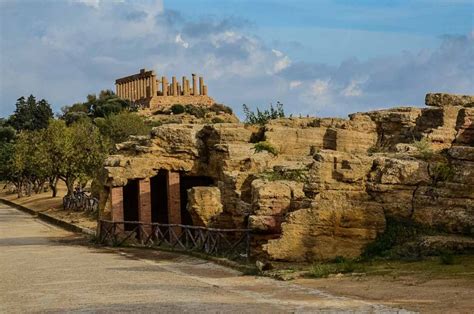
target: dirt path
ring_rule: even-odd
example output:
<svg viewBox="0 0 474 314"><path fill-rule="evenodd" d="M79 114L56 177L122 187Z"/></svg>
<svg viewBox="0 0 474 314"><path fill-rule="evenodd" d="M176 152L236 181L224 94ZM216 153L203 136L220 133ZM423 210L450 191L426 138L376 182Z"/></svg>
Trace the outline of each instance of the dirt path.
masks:
<svg viewBox="0 0 474 314"><path fill-rule="evenodd" d="M43 223L4 205L0 205L0 299L0 312L91 312L222 312L307 312L330 311L377 311L398 312L387 307L350 298L339 297L316 289L260 277L244 276L237 272L199 259L167 253L153 252L153 258L140 256L143 252L133 250L122 252L89 247L77 236Z"/></svg>

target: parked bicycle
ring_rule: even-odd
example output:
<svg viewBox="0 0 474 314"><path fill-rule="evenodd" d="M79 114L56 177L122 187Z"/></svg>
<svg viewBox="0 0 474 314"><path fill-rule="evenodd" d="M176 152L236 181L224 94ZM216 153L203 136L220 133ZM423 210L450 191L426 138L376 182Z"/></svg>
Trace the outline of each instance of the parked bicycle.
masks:
<svg viewBox="0 0 474 314"><path fill-rule="evenodd" d="M67 195L63 198L63 208L67 210L79 211L83 210L93 212L97 211L98 207L98 199L89 195L79 187L75 189L74 193Z"/></svg>

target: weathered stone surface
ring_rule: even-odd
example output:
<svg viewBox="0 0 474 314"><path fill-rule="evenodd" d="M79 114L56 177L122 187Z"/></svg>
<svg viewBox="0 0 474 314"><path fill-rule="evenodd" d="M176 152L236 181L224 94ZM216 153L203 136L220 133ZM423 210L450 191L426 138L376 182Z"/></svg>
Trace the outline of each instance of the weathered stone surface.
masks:
<svg viewBox="0 0 474 314"><path fill-rule="evenodd" d="M194 187L188 190L188 199L187 210L191 215L194 225L202 226L206 227L211 226L213 222L215 222L217 218L223 211L223 206L221 200L221 195L220 191L218 187Z"/></svg>
<svg viewBox="0 0 474 314"><path fill-rule="evenodd" d="M466 95L457 95L442 93L428 93L425 98L425 103L427 106L442 107L453 106L457 106L474 107L474 96Z"/></svg>
<svg viewBox="0 0 474 314"><path fill-rule="evenodd" d="M215 187L192 190L189 205L196 224L228 228L250 228L254 230L253 252L276 260L307 261L332 258L336 256L355 257L385 228L385 218L407 219L449 234L473 235L474 231L474 126L474 108L463 107L458 100L446 106L447 97L435 101L444 105L430 108L397 108L350 115L350 119L314 118L289 118L272 120L264 128L234 123L223 123L208 125L166 124L154 129L150 137L133 137L128 141L117 146L119 152L106 160L107 188L124 185L130 179L153 177L160 169L179 171L188 175L208 176L214 180ZM279 150L279 154L273 155L265 151L256 153L254 143L265 139ZM430 154L422 154L420 148L421 139L428 143Z"/></svg>

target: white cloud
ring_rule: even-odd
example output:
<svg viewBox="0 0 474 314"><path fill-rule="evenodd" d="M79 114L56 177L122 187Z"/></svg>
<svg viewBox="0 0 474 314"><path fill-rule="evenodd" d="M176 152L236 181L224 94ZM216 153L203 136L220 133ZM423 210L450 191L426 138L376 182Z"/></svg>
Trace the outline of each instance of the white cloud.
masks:
<svg viewBox="0 0 474 314"><path fill-rule="evenodd" d="M181 36L181 34L178 34L175 39L175 42L180 45L184 47L185 48L189 48L189 43L183 40Z"/></svg>

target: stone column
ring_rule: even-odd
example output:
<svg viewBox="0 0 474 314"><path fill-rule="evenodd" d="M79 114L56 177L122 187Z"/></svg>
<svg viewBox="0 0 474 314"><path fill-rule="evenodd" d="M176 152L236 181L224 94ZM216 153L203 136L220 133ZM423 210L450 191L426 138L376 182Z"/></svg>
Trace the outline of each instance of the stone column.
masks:
<svg viewBox="0 0 474 314"><path fill-rule="evenodd" d="M112 187L110 191L111 213L111 220L115 222L123 222L124 218L124 214L123 193L123 187ZM116 229L116 233L119 233L124 231L124 227L123 223L121 224L117 224Z"/></svg>
<svg viewBox="0 0 474 314"><path fill-rule="evenodd" d="M165 76L163 76L162 79L162 88L163 96L168 96L168 85L167 80Z"/></svg>
<svg viewBox="0 0 474 314"><path fill-rule="evenodd" d="M186 79L185 84L186 94L189 95L191 94L189 81L190 80Z"/></svg>
<svg viewBox="0 0 474 314"><path fill-rule="evenodd" d="M177 85L177 96L180 96L182 92L182 89L180 83L175 84Z"/></svg>
<svg viewBox="0 0 474 314"><path fill-rule="evenodd" d="M139 187L139 196L138 217L139 221L145 224L152 224L151 191L150 178L145 178L147 179L142 179L138 181ZM140 234L141 240L146 240L146 237L149 236L152 230L151 225L143 225L143 228L146 234Z"/></svg>
<svg viewBox="0 0 474 314"><path fill-rule="evenodd" d="M208 95L207 85L204 85L203 88L203 95Z"/></svg>
<svg viewBox="0 0 474 314"><path fill-rule="evenodd" d="M182 224L181 215L181 211L180 188L180 176L178 172L167 171L167 183L168 205L168 224ZM173 229L178 237L182 228L176 227Z"/></svg>
<svg viewBox="0 0 474 314"><path fill-rule="evenodd" d="M203 77L199 77L199 95L203 95L203 90L204 82Z"/></svg>
<svg viewBox="0 0 474 314"><path fill-rule="evenodd" d="M175 76L173 76L172 79L172 94L173 96L177 96L178 95L177 88L177 81Z"/></svg>
<svg viewBox="0 0 474 314"><path fill-rule="evenodd" d="M186 78L184 75L182 78L182 93L183 95L187 95L186 84Z"/></svg>
<svg viewBox="0 0 474 314"><path fill-rule="evenodd" d="M192 82L193 86L192 95L195 95L193 96L197 95L197 87L196 74L192 74Z"/></svg>

